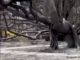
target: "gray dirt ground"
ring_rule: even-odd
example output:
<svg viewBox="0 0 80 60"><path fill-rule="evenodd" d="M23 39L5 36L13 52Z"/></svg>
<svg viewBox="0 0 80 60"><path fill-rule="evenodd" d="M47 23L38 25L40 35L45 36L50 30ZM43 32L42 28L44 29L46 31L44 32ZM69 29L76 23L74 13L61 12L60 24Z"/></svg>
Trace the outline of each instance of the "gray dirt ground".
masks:
<svg viewBox="0 0 80 60"><path fill-rule="evenodd" d="M68 60L80 60L80 49L71 49L66 47L66 42L59 42L59 50L57 50L53 51L49 49L49 43L51 42L45 42L47 41L40 39L42 40L34 40L36 41L25 39L27 38L19 37L19 39L17 38L18 39L8 40L5 42L0 42L0 49L1 47L0 52L0 60L65 60L63 59Z"/></svg>

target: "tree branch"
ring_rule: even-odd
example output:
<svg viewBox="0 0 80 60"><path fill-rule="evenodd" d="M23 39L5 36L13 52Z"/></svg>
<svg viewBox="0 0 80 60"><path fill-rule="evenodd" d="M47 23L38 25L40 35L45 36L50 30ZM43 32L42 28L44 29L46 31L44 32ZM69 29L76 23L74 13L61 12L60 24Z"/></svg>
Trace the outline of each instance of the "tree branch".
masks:
<svg viewBox="0 0 80 60"><path fill-rule="evenodd" d="M36 20L37 21L41 22L49 26L50 24L54 24L50 21L49 20L49 19L43 15L42 15L39 13L33 10L32 9L31 13L34 17Z"/></svg>
<svg viewBox="0 0 80 60"><path fill-rule="evenodd" d="M23 14L24 13L27 18L28 18L29 12L23 7L15 4L11 4L10 6L17 9L18 11L19 9L22 10Z"/></svg>
<svg viewBox="0 0 80 60"><path fill-rule="evenodd" d="M17 10L13 10L13 9L9 7L5 9L13 14L13 16L19 16L23 18L26 18L24 14L16 11Z"/></svg>

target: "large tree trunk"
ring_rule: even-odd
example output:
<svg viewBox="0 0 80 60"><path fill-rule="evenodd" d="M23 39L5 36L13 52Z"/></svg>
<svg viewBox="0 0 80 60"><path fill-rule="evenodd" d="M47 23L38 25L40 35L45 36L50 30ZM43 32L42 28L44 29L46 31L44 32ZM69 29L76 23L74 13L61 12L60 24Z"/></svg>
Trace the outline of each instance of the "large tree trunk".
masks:
<svg viewBox="0 0 80 60"><path fill-rule="evenodd" d="M2 38L2 28L0 24L0 38Z"/></svg>

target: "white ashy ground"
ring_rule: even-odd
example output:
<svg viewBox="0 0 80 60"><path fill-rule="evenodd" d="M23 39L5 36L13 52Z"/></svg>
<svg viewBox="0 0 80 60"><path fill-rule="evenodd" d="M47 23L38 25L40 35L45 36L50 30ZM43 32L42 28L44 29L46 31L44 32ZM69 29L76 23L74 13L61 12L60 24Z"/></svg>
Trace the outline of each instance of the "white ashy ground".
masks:
<svg viewBox="0 0 80 60"><path fill-rule="evenodd" d="M24 41L20 40L22 41L19 40L18 42L0 42L1 46L0 47L1 48L0 51L0 60L65 60L63 59L68 60L80 60L80 49L74 49L66 48L66 45L68 45L64 42L59 42L59 50L55 50L53 51L49 50L49 43L51 42L47 42L43 40L30 41L25 39Z"/></svg>

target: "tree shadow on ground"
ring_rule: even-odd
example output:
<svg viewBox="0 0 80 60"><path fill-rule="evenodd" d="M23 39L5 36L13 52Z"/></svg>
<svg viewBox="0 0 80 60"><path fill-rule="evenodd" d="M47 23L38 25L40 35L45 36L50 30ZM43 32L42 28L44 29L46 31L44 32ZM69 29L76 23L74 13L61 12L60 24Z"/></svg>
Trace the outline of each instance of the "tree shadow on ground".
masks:
<svg viewBox="0 0 80 60"><path fill-rule="evenodd" d="M41 50L38 52L50 53L74 53L80 50L80 49L74 48L60 48L57 50L52 50L48 48L48 49Z"/></svg>

